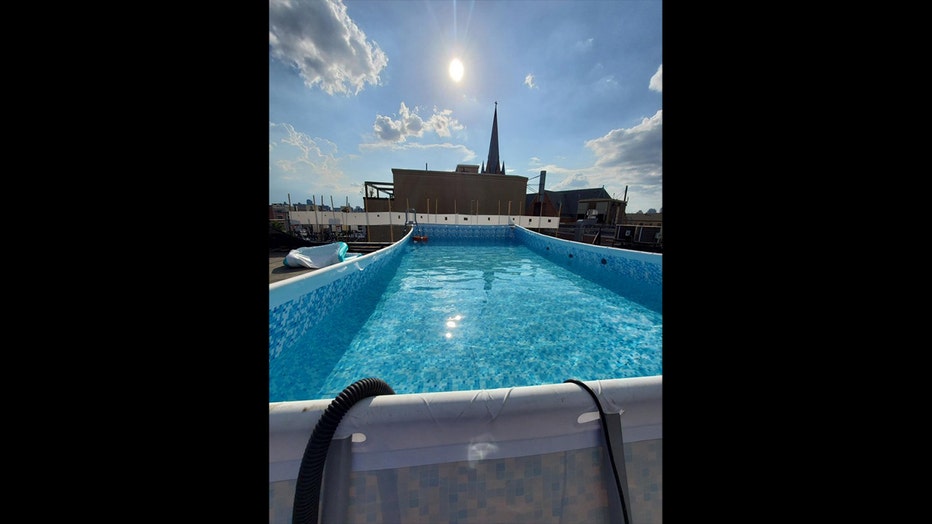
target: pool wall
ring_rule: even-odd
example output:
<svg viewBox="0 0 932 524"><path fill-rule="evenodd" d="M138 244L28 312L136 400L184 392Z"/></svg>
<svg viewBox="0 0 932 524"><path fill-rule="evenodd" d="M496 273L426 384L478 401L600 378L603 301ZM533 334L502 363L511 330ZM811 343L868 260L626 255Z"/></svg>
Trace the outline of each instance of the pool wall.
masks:
<svg viewBox="0 0 932 524"><path fill-rule="evenodd" d="M511 523L622 522L620 502L596 406L588 393L576 384L560 384L471 391L371 396L359 401L348 410L337 426L327 458L320 498L322 522L406 522ZM604 411L615 416L609 425L620 429L613 446L616 464L627 491L626 501L632 523L662 523L662 376L584 382L595 392ZM270 403L269 434L269 523L290 523L302 457L316 425L331 401L328 400Z"/></svg>
<svg viewBox="0 0 932 524"><path fill-rule="evenodd" d="M269 284L269 356L274 359L284 347L298 339L346 300L350 300L355 292L373 284L385 267L403 253L402 247L411 240L412 231L400 240L385 248L292 278Z"/></svg>
<svg viewBox="0 0 932 524"><path fill-rule="evenodd" d="M460 240L474 240L478 239L497 240L507 239L512 241L516 238L515 233L518 227L509 225L455 225L433 224L421 224L416 227L416 235L428 237L428 245L432 242L454 242Z"/></svg>
<svg viewBox="0 0 932 524"><path fill-rule="evenodd" d="M624 296L662 314L662 254L615 248L560 239L534 232L522 227L515 227L515 236L533 251L553 262L614 289Z"/></svg>
<svg viewBox="0 0 932 524"><path fill-rule="evenodd" d="M320 505L325 522L411 522L508 523L619 522L620 509L608 450L593 399L575 383L484 390L374 396L360 401L349 410L337 428L328 454ZM614 452L615 463L624 480L632 523L662 522L662 376L588 381L608 417L608 431L623 438L622 452ZM361 257L270 285L270 358L362 286L371 285L383 268L404 252L402 246L412 241L412 231L397 243ZM636 299L657 310L662 306L662 255L572 242L533 232L519 226L472 226L422 225L415 232L433 241L454 241L460 237L517 239L537 252L575 271L593 270L626 282ZM269 522L291 523L295 491L302 456L316 424L331 400L269 403Z"/></svg>

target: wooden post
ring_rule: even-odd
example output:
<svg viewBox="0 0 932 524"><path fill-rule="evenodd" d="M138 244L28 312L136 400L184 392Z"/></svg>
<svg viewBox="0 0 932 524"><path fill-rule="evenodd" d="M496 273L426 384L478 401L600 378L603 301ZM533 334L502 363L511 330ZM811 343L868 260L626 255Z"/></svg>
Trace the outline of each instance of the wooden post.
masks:
<svg viewBox="0 0 932 524"><path fill-rule="evenodd" d="M364 209L366 216L366 241L371 243L370 230L369 219L368 202L368 198L364 196Z"/></svg>

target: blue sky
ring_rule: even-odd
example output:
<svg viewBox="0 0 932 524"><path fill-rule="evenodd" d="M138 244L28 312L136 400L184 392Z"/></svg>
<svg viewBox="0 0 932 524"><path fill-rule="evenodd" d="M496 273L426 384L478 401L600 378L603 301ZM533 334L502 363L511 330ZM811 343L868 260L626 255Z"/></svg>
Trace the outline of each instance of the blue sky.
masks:
<svg viewBox="0 0 932 524"><path fill-rule="evenodd" d="M454 171L457 164L482 164L487 159L496 100L498 104L499 156L508 174L529 177L528 193L537 192L539 171L547 170L545 189L555 191L604 187L615 198L622 199L627 185L628 212L662 209L662 2L658 0L459 0L269 0L269 203L321 201L326 204L361 206L364 181L392 182L392 168ZM464 65L460 81L451 78L449 65L455 57Z"/></svg>

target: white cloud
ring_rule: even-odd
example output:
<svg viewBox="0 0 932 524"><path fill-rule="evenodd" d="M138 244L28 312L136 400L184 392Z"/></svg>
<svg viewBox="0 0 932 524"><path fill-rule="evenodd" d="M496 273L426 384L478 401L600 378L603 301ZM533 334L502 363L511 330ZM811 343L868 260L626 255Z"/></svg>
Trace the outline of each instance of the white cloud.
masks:
<svg viewBox="0 0 932 524"><path fill-rule="evenodd" d="M658 92L662 92L662 63L658 68L657 72L651 77L649 84L649 89Z"/></svg>
<svg viewBox="0 0 932 524"><path fill-rule="evenodd" d="M596 155L595 166L581 171L588 176L589 187L603 186L618 193L617 198L621 198L623 188L631 186L629 197L634 198L634 209L662 206L653 204L644 206L643 202L662 202L662 110L658 110L652 117L643 119L639 124L627 129L614 129L601 137L585 142L585 146Z"/></svg>
<svg viewBox="0 0 932 524"><path fill-rule="evenodd" d="M576 42L575 45L576 50L581 52L592 48L594 42L594 38L590 38Z"/></svg>
<svg viewBox="0 0 932 524"><path fill-rule="evenodd" d="M562 179L559 183L555 184L551 190L558 191L563 191L575 189L588 189L594 187L598 187L590 183L589 178L585 175L581 173L577 173Z"/></svg>
<svg viewBox="0 0 932 524"><path fill-rule="evenodd" d="M346 7L341 0L318 0L310 2L293 2L289 0L269 0L269 42L270 54L277 59L294 67L309 88L316 86L329 94L358 94L367 84L380 85L379 72L386 67L388 59L377 43L367 41L365 33L357 27L347 14Z"/></svg>
<svg viewBox="0 0 932 524"><path fill-rule="evenodd" d="M639 209L645 210L651 207L662 209L662 110L658 110L652 117L643 118L641 122L630 128L613 129L603 136L585 142L585 146L594 153L596 160L592 166L570 168L552 164L534 166L547 171L547 189L557 191L597 188L602 187L614 198L627 198L631 206L628 211L635 212ZM539 165L539 159L534 159Z"/></svg>
<svg viewBox="0 0 932 524"><path fill-rule="evenodd" d="M269 167L271 180L306 183L309 187L312 181L318 184L322 181L326 184L335 185L345 177L339 166L338 148L334 142L320 138L313 138L306 134L296 131L292 125L286 123L278 124L270 122L269 138L270 142Z"/></svg>
<svg viewBox="0 0 932 524"><path fill-rule="evenodd" d="M595 91L602 93L614 90L619 87L619 82L615 79L614 75L609 75L599 79L596 83L594 87Z"/></svg>
<svg viewBox="0 0 932 524"><path fill-rule="evenodd" d="M643 119L640 124L628 129L615 129L601 137L587 141L585 145L597 156L596 167L603 168L612 168L616 167L628 170L660 168L662 149L662 110L658 110L653 117Z"/></svg>
<svg viewBox="0 0 932 524"><path fill-rule="evenodd" d="M444 137L451 137L451 131L461 130L465 127L452 117L452 109L446 109L439 112L435 106L433 113L427 123L430 128L439 136Z"/></svg>
<svg viewBox="0 0 932 524"><path fill-rule="evenodd" d="M438 110L435 106L430 117L425 121L418 114L418 108L410 109L401 101L397 119L393 119L389 116L377 115L373 127L376 136L380 141L394 143L405 142L408 137L422 137L426 131L431 131L442 137L450 137L453 131L460 130L464 128L452 115L452 109Z"/></svg>
<svg viewBox="0 0 932 524"><path fill-rule="evenodd" d="M640 123L630 128L614 129L602 136L585 142L585 146L595 154L596 160L592 167L567 168L551 164L539 167L548 171L547 189L558 191L604 187L615 198L622 198L629 185L628 197L632 204L631 212L652 207L660 208L662 200L662 110L658 110L652 117L642 119ZM657 202L646 206L644 202Z"/></svg>
<svg viewBox="0 0 932 524"><path fill-rule="evenodd" d="M404 143L381 142L377 143L363 143L359 145L360 150L369 152L389 150L394 151L423 150L421 151L439 150L443 150L455 153L460 162L469 161L477 158L476 153L465 146L460 144L446 143L423 144L419 143Z"/></svg>
<svg viewBox="0 0 932 524"><path fill-rule="evenodd" d="M535 79L533 74L530 73L525 76L524 84L528 86L529 88L533 89L537 87L535 83L534 82Z"/></svg>

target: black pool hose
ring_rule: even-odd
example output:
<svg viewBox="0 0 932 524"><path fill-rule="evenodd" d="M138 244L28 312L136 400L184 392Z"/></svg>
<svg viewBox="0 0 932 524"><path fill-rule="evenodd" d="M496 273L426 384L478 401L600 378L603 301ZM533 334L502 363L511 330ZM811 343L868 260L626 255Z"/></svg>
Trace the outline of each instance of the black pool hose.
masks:
<svg viewBox="0 0 932 524"><path fill-rule="evenodd" d="M563 383L572 383L577 385L584 389L590 396L594 400L599 411L601 424L606 443L606 447L612 467L617 489L621 503L625 523L628 523L628 511L623 490L622 485L616 464L604 411L600 402L597 396L588 385L577 379L567 379Z"/></svg>
<svg viewBox="0 0 932 524"><path fill-rule="evenodd" d="M371 377L359 380L344 389L328 406L318 421L308 442L301 462L295 489L292 523L317 523L318 519L323 468L332 438L342 418L354 404L363 399L373 396L395 394L394 390L383 380Z"/></svg>

